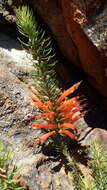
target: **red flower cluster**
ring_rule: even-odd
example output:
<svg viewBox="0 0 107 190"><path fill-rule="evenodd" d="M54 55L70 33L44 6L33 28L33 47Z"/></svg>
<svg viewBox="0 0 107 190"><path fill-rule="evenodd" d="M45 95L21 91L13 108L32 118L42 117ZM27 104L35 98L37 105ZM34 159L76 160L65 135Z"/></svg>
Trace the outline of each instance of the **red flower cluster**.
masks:
<svg viewBox="0 0 107 190"><path fill-rule="evenodd" d="M41 144L42 144L51 136L57 134L55 133L63 134L67 135L70 138L74 140L77 140L77 138L72 131L77 129L77 128L73 123L83 116L84 115L80 113L80 114L75 116L74 113L80 111L80 106L77 100L78 98L78 96L68 99L67 100L67 96L74 92L78 87L79 85L79 83L76 84L70 88L64 91L54 104L54 106L50 101L42 102L37 96L33 94L32 96L31 97L33 101L32 105L36 106L37 107L44 112L34 116L34 118L40 118L42 117L46 119L47 123L48 124L33 124L32 127L35 128L39 128L48 129L49 132L48 132L40 137L35 141ZM33 93L36 91L34 87L31 87ZM73 118L71 117L74 116Z"/></svg>

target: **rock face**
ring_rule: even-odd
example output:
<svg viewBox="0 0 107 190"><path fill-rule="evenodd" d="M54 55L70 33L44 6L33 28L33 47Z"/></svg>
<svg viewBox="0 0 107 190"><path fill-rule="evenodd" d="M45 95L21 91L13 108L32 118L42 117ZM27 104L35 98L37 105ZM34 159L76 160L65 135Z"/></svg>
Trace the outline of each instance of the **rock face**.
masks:
<svg viewBox="0 0 107 190"><path fill-rule="evenodd" d="M94 0L96 1L90 0L85 0L87 1L83 0L78 1L80 0L72 0L73 3L77 5L80 10L85 13L87 17L91 16L91 17L98 13L99 11L100 13L100 11L104 6L106 4L106 0Z"/></svg>
<svg viewBox="0 0 107 190"><path fill-rule="evenodd" d="M107 82L106 70L107 66L107 60L105 57L104 52L103 50L103 55L99 52L97 48L89 38L85 35L84 30L82 27L86 20L87 19L88 24L90 21L90 16L96 16L92 14L94 8L96 15L100 10L104 6L106 2L104 1L97 0L92 3L92 1L75 1L75 4L68 0L64 1L65 0L55 1L44 1L44 5L41 0L36 1L32 0L31 5L34 9L34 10L38 12L50 28L58 43L61 50L66 57L73 63L78 66L83 68L86 73L88 73L90 83L97 89L105 96L107 97L107 90L106 86ZM79 6L83 12L83 13L79 10Z"/></svg>
<svg viewBox="0 0 107 190"><path fill-rule="evenodd" d="M104 130L99 128L95 128L97 129L92 130L82 142L83 145L89 145L95 142L100 143L98 144L102 144L102 145L105 149L106 151L107 143L107 131Z"/></svg>
<svg viewBox="0 0 107 190"><path fill-rule="evenodd" d="M80 25L80 21L82 20L85 21L82 19L77 17L80 13L78 9L73 3L69 3L68 0L62 0L62 8L65 22L68 32L71 37L77 48L79 57L81 62L81 65L85 72L89 74L90 78L91 79L89 79L92 85L96 87L99 91L103 93L103 95L107 96L107 87L106 89L107 80L106 71L107 67L107 63L106 61L98 50L96 46L94 45L90 39L88 39L86 35ZM81 15L82 17L82 14Z"/></svg>

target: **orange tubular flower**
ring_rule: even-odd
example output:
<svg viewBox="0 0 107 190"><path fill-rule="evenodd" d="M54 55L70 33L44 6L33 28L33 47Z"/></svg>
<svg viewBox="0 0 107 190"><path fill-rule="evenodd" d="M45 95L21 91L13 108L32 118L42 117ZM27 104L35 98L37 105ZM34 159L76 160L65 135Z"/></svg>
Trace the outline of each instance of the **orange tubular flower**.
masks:
<svg viewBox="0 0 107 190"><path fill-rule="evenodd" d="M75 91L78 87L80 83L79 81L78 83L77 83L68 89L63 92L61 96L60 96L56 102L58 104L60 104L65 98L66 97Z"/></svg>
<svg viewBox="0 0 107 190"><path fill-rule="evenodd" d="M52 103L49 101L47 101L43 103L43 110L47 112L49 112L49 108L53 107L52 106Z"/></svg>
<svg viewBox="0 0 107 190"><path fill-rule="evenodd" d="M71 138L71 139L76 140L77 140L77 138L74 134L67 130L62 130L58 131L62 134L65 134Z"/></svg>
<svg viewBox="0 0 107 190"><path fill-rule="evenodd" d="M33 124L32 127L37 128L41 128L52 129L57 127L57 124Z"/></svg>
<svg viewBox="0 0 107 190"><path fill-rule="evenodd" d="M48 108L52 107L52 103L50 101L44 102L41 101L38 97L33 94L32 96L31 94L31 97L34 103L31 104L39 108L44 111L49 111Z"/></svg>
<svg viewBox="0 0 107 190"><path fill-rule="evenodd" d="M50 120L52 121L54 116L54 112L50 112L46 113L43 113L35 115L34 118L37 118L46 117Z"/></svg>
<svg viewBox="0 0 107 190"><path fill-rule="evenodd" d="M73 123L77 121L84 116L85 112L84 114L82 113L81 113L75 117L73 118L75 119L71 119L72 124Z"/></svg>
<svg viewBox="0 0 107 190"><path fill-rule="evenodd" d="M49 132L38 138L39 143L42 144L51 136L56 134L56 132L54 131L50 131L52 132Z"/></svg>
<svg viewBox="0 0 107 190"><path fill-rule="evenodd" d="M70 123L63 123L65 124L60 124L60 127L69 129L73 129L74 130L78 128L74 125Z"/></svg>
<svg viewBox="0 0 107 190"><path fill-rule="evenodd" d="M46 101L45 103L44 101L44 105L50 108L52 107L52 103L50 101Z"/></svg>
<svg viewBox="0 0 107 190"><path fill-rule="evenodd" d="M38 102L42 103L40 99L36 96L34 94L30 96L31 98L34 102Z"/></svg>
<svg viewBox="0 0 107 190"><path fill-rule="evenodd" d="M64 115L65 119L71 119L71 118L74 114L75 113L81 110L81 109L82 108L78 107L74 109L69 112L64 112Z"/></svg>
<svg viewBox="0 0 107 190"><path fill-rule="evenodd" d="M57 111L61 111L65 113L66 113L72 109L73 108L78 106L78 103L72 103L72 104L68 106L63 108L62 110L58 109L57 110Z"/></svg>
<svg viewBox="0 0 107 190"><path fill-rule="evenodd" d="M32 91L35 95L40 96L40 93L36 90L34 86L31 85L30 87Z"/></svg>
<svg viewBox="0 0 107 190"><path fill-rule="evenodd" d="M77 98L79 97L74 97L66 101L58 107L58 110L60 110L67 106L74 104L77 104ZM78 105L79 105L79 104L78 103Z"/></svg>
<svg viewBox="0 0 107 190"><path fill-rule="evenodd" d="M34 106L35 106L44 111L49 112L49 108L48 110L47 105L46 107L43 103L39 102L32 102L34 103L30 103Z"/></svg>

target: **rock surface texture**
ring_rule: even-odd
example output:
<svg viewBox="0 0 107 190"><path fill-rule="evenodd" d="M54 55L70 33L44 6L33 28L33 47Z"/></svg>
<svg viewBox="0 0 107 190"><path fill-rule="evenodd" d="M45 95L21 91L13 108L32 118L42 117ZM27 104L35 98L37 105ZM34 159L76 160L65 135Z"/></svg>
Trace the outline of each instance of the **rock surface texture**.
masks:
<svg viewBox="0 0 107 190"><path fill-rule="evenodd" d="M107 90L106 86L107 82L106 70L107 70L106 47L105 49L106 44L107 30L107 26L105 22L107 18L106 15L106 1L95 0L93 4L92 1L71 1L67 0L51 1L44 1L44 5L41 0L36 1L34 0L31 3L31 5L40 15L48 25L57 41L60 48L63 53L70 61L72 63L82 68L89 77L89 82L105 96L107 97ZM101 39L100 42L104 50L99 51L96 45L98 38L95 37L99 35ZM101 18L103 18L103 24L96 24L101 22ZM100 29L96 32L93 28L98 28ZM94 34L92 34L93 30L94 30ZM92 26L91 24L92 21Z"/></svg>
<svg viewBox="0 0 107 190"><path fill-rule="evenodd" d="M80 23L84 22L85 18L84 19L80 17L81 15L82 17L82 13L80 14L79 10L73 3L69 3L68 0L62 0L62 8L65 22L68 32L71 37L77 48L78 54L80 59L81 65L84 70L90 77L90 79L89 79L92 85L94 86L101 92L106 96L107 96L107 87L106 89L107 79L106 72L107 64L106 60L102 57L105 55L101 55L97 48L92 42L86 35L80 25ZM78 15L80 16L78 17L77 17Z"/></svg>

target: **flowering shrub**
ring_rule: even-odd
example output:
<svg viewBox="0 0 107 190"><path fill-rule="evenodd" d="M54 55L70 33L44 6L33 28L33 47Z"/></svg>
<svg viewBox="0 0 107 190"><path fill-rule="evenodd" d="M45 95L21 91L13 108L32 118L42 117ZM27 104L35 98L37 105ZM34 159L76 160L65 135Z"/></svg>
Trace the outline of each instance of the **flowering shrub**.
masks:
<svg viewBox="0 0 107 190"><path fill-rule="evenodd" d="M43 129L46 134L40 137L36 140L35 144L39 143L43 144L50 136L53 141L55 146L62 151L68 143L68 139L77 140L76 132L77 128L73 123L83 116L83 114L75 114L81 109L78 102L78 96L68 99L68 96L74 92L78 88L79 82L72 87L65 91L61 95L61 90L58 85L58 81L56 79L55 66L57 62L56 55L52 47L50 38L47 38L44 31L40 27L35 19L31 10L28 7L24 6L18 9L17 16L17 24L19 31L26 39L26 43L20 40L22 44L32 56L32 60L34 68L33 77L35 84L35 89L32 85L31 87L33 94L31 97L33 101L31 105L38 107L41 113L34 116L33 115L33 119L43 118L47 122L44 124L38 123L38 121L31 127L38 129L38 128ZM68 136L70 138L64 138Z"/></svg>

